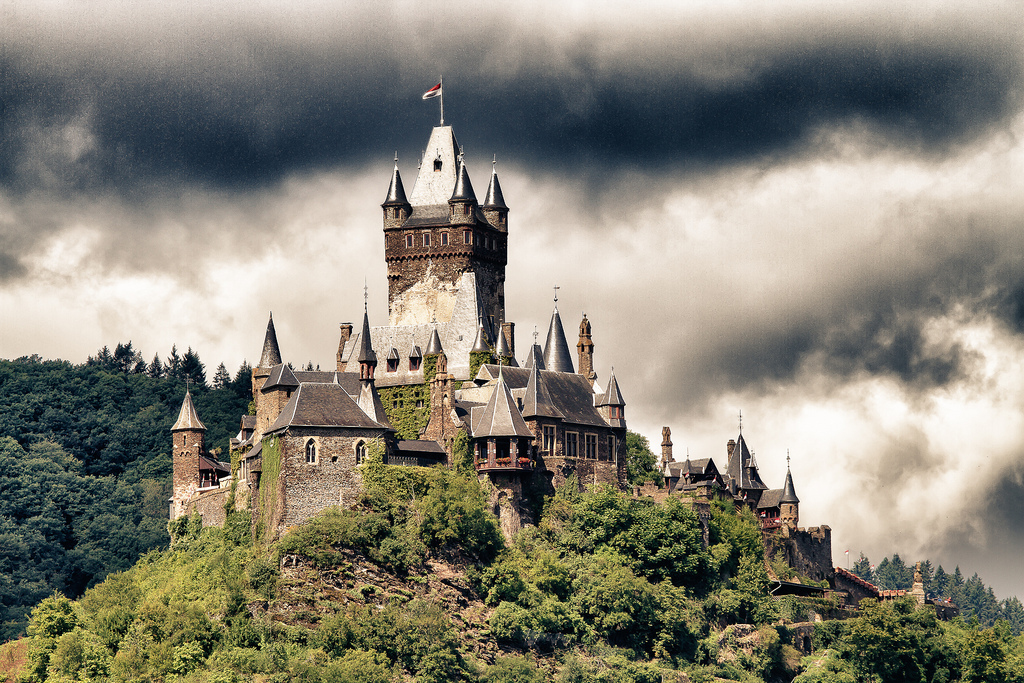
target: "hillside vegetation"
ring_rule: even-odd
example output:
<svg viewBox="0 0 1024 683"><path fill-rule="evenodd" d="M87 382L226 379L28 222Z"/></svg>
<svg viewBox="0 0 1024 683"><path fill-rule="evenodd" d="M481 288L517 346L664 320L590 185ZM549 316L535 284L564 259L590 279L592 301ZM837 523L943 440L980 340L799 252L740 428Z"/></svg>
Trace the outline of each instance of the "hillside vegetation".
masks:
<svg viewBox="0 0 1024 683"><path fill-rule="evenodd" d="M367 491L354 509L333 508L269 546L253 545L247 514L232 513L224 529L201 529L196 517L171 524L175 540L170 550L148 552L132 569L112 575L74 602L54 594L32 611L26 681L322 681L331 683L405 681L563 682L766 681L1018 681L1024 665L1024 642L1003 623L987 630L971 623L940 623L930 609L917 610L911 602L868 604L860 618L811 624L815 653L801 658L792 622L836 611L828 602L770 598L760 533L753 517L720 504L712 510L709 547L704 549L697 517L681 500L659 505L603 488L577 494L573 481L548 501L537 526L525 529L509 545L503 542L485 490L472 475L441 469L387 467L372 459L365 467Z"/></svg>
<svg viewBox="0 0 1024 683"><path fill-rule="evenodd" d="M145 551L168 544L167 519L171 480L170 429L179 411L188 379L211 446L223 444L238 431L238 417L248 409L249 366L243 366L233 381L220 366L212 389L206 386L203 364L191 349L181 358L173 349L166 368L157 356L152 364L143 362L130 344L119 344L113 353L105 348L83 365L26 357L14 361L0 360L0 642L24 632L30 608L55 590L74 597L111 572L130 568Z"/></svg>

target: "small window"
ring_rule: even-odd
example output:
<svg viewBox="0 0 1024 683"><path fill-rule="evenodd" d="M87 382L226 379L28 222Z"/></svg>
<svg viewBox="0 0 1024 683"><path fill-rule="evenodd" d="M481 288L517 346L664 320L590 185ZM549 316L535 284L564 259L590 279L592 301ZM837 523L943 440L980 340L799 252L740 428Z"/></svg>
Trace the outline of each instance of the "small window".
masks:
<svg viewBox="0 0 1024 683"><path fill-rule="evenodd" d="M596 460L597 456L597 434L585 434L585 459L592 459Z"/></svg>
<svg viewBox="0 0 1024 683"><path fill-rule="evenodd" d="M609 456L608 456L610 460L614 460L616 451L616 439L614 435L610 435L608 438Z"/></svg>
<svg viewBox="0 0 1024 683"><path fill-rule="evenodd" d="M356 445L355 451L356 457L356 464L360 464L364 462L366 458L367 451L366 450L366 443L363 441L358 441Z"/></svg>
<svg viewBox="0 0 1024 683"><path fill-rule="evenodd" d="M447 246L449 243L449 236L447 232L442 232L440 236L441 242L441 246Z"/></svg>
<svg viewBox="0 0 1024 683"><path fill-rule="evenodd" d="M317 461L317 448L314 439L309 439L306 444L305 451L305 459L307 464L315 464Z"/></svg>
<svg viewBox="0 0 1024 683"><path fill-rule="evenodd" d="M409 358L409 367L410 371L418 371L421 367L422 362L421 358Z"/></svg>
<svg viewBox="0 0 1024 683"><path fill-rule="evenodd" d="M421 399L416 401L416 408L420 409L424 408L424 400Z"/></svg>
<svg viewBox="0 0 1024 683"><path fill-rule="evenodd" d="M431 237L430 233L422 233L422 246L427 247L431 247Z"/></svg>
<svg viewBox="0 0 1024 683"><path fill-rule="evenodd" d="M473 245L473 233L469 230L464 230L464 243L467 245Z"/></svg>
<svg viewBox="0 0 1024 683"><path fill-rule="evenodd" d="M413 235L409 234L407 235L406 236L406 247L410 248L413 247Z"/></svg>
<svg viewBox="0 0 1024 683"><path fill-rule="evenodd" d="M567 458L578 458L578 434L567 432L565 436L565 449Z"/></svg>
<svg viewBox="0 0 1024 683"><path fill-rule="evenodd" d="M398 359L387 359L386 370L388 372L396 372L398 368L399 363Z"/></svg>
<svg viewBox="0 0 1024 683"><path fill-rule="evenodd" d="M433 165L434 171L437 172L442 170L443 163L440 157L434 159Z"/></svg>
<svg viewBox="0 0 1024 683"><path fill-rule="evenodd" d="M555 450L556 436L555 426L543 426L543 449L549 454L553 454Z"/></svg>
<svg viewBox="0 0 1024 683"><path fill-rule="evenodd" d="M399 406L399 402L396 398L394 401L393 399L393 409L397 409Z"/></svg>

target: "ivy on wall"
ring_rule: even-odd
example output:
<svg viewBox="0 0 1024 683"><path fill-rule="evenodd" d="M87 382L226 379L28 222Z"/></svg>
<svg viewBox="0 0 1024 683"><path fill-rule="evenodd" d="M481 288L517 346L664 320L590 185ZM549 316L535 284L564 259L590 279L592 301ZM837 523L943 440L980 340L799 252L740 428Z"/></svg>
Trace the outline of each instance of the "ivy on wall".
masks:
<svg viewBox="0 0 1024 683"><path fill-rule="evenodd" d="M264 544L268 544L273 538L274 529L271 523L278 504L278 488L281 471L281 462L282 458L279 438L274 436L263 439L262 452L262 469L260 480L258 504L259 514L259 523L256 536Z"/></svg>
<svg viewBox="0 0 1024 683"><path fill-rule="evenodd" d="M479 371L480 367L485 364L489 364L493 362L493 355L489 352L476 352L470 354L470 382L474 379Z"/></svg>
<svg viewBox="0 0 1024 683"><path fill-rule="evenodd" d="M378 388L378 391L386 413L399 438L409 440L418 439L421 430L425 428L429 420L430 410L430 394L429 387L426 383L413 385Z"/></svg>

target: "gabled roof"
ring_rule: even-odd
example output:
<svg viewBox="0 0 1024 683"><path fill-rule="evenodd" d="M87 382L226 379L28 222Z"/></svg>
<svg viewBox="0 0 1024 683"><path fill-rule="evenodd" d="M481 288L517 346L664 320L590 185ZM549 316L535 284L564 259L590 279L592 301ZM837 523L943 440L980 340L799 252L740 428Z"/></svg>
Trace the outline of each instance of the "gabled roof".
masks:
<svg viewBox="0 0 1024 683"><path fill-rule="evenodd" d="M414 358L422 358L423 355L419 346L414 344L411 349L409 354L409 358L413 359Z"/></svg>
<svg viewBox="0 0 1024 683"><path fill-rule="evenodd" d="M216 471L222 474L230 474L230 464L218 461L214 459L204 456L200 456L198 469L201 471L208 470Z"/></svg>
<svg viewBox="0 0 1024 683"><path fill-rule="evenodd" d="M338 383L303 383L293 395L267 433L272 434L290 427L310 427L380 429L384 426L369 417Z"/></svg>
<svg viewBox="0 0 1024 683"><path fill-rule="evenodd" d="M544 348L544 365L547 370L567 373L571 373L575 371L557 307L554 307Z"/></svg>
<svg viewBox="0 0 1024 683"><path fill-rule="evenodd" d="M182 404L177 420L170 430L172 431L193 430L206 431L205 425L200 421L196 412L190 393L187 391Z"/></svg>
<svg viewBox="0 0 1024 683"><path fill-rule="evenodd" d="M535 365L528 369L529 376L523 400L523 407L522 416L527 417L545 417L564 418L564 414L556 406L544 380L540 369Z"/></svg>
<svg viewBox="0 0 1024 683"><path fill-rule="evenodd" d="M370 382L362 382L357 401L358 406L369 418L385 428L391 429L392 427L379 395L374 384Z"/></svg>
<svg viewBox="0 0 1024 683"><path fill-rule="evenodd" d="M492 173L483 206L489 208L494 208L507 209L504 200L496 170L492 165Z"/></svg>
<svg viewBox="0 0 1024 683"><path fill-rule="evenodd" d="M780 503L789 503L787 504L799 503L799 499L796 494L790 469L787 466L787 474L781 498L780 499Z"/></svg>
<svg viewBox="0 0 1024 683"><path fill-rule="evenodd" d="M255 429L257 420L255 415L243 415L241 418L241 428L246 430L250 430Z"/></svg>
<svg viewBox="0 0 1024 683"><path fill-rule="evenodd" d="M473 438L492 437L524 437L533 438L533 433L526 424L512 397L508 387L500 373L498 380L490 399L477 418L474 413Z"/></svg>
<svg viewBox="0 0 1024 683"><path fill-rule="evenodd" d="M400 360L400 355L397 349L391 346L388 356L388 360Z"/></svg>
<svg viewBox="0 0 1024 683"><path fill-rule="evenodd" d="M401 178L396 157L396 161L390 186L383 206L405 205L409 205Z"/></svg>
<svg viewBox="0 0 1024 683"><path fill-rule="evenodd" d="M263 386L260 392L266 392L274 388L293 388L298 387L300 383L288 365L283 363L280 363L272 368L269 376Z"/></svg>
<svg viewBox="0 0 1024 683"><path fill-rule="evenodd" d="M759 509L779 508L780 502L783 491L780 489L771 489L763 492L758 502L757 507Z"/></svg>
<svg viewBox="0 0 1024 683"><path fill-rule="evenodd" d="M271 312L267 328L260 362L257 367L264 368L271 368L281 363L282 361L275 329Z"/></svg>
<svg viewBox="0 0 1024 683"><path fill-rule="evenodd" d="M740 433L729 459L727 474L735 483L737 488L741 490L751 490L756 489L765 490L769 489L760 478L750 452L741 433Z"/></svg>

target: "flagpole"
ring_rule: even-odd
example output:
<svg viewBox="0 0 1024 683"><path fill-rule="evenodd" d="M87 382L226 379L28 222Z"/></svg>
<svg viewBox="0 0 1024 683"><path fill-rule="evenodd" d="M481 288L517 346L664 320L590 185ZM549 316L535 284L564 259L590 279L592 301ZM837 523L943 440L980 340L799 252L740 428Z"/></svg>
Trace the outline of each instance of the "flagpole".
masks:
<svg viewBox="0 0 1024 683"><path fill-rule="evenodd" d="M439 82L441 86L440 89L440 125L443 126L444 124L444 118L443 95L443 75L441 75Z"/></svg>

